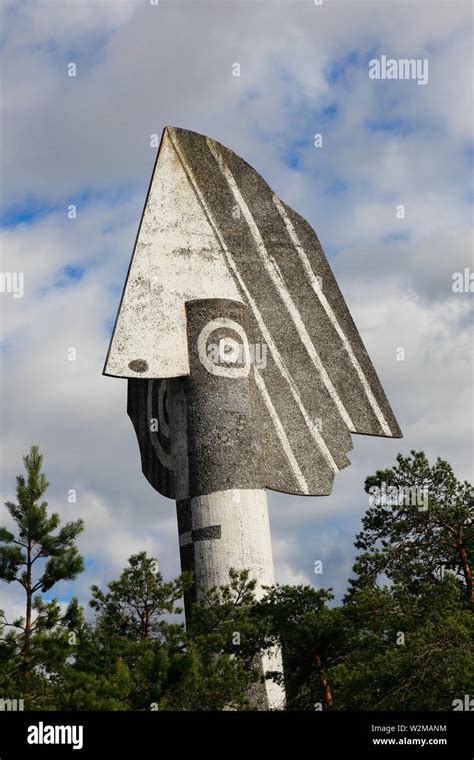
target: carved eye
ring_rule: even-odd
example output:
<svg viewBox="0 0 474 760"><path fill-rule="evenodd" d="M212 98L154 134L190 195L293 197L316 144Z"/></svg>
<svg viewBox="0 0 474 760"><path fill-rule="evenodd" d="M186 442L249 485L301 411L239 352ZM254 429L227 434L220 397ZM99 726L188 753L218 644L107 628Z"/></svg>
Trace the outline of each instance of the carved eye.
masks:
<svg viewBox="0 0 474 760"><path fill-rule="evenodd" d="M219 318L209 321L201 332L197 343L199 359L209 373L218 376L233 378L244 377L248 375L250 368L250 356L248 340L243 327L234 321L226 318Z"/></svg>

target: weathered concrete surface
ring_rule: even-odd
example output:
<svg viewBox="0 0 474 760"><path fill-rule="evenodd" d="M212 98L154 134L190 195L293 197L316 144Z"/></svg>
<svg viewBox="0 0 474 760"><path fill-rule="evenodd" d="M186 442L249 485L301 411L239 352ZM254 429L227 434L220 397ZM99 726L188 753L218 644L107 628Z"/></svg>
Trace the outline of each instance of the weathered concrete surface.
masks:
<svg viewBox="0 0 474 760"><path fill-rule="evenodd" d="M274 585L274 574L266 492L262 490L252 489L243 490L231 489L185 500L177 503L178 528L182 570L194 572L195 582L185 598L186 616L190 616L193 603L202 597L202 591L229 584L229 568L250 571L250 576L257 581L256 594L258 599L264 594L263 587ZM281 709L284 705L285 697L283 689L269 678L262 687L255 685L250 696L263 709ZM262 671L282 671L281 653L277 647L262 657L261 665Z"/></svg>
<svg viewBox="0 0 474 760"><path fill-rule="evenodd" d="M232 488L264 488L265 460L256 384L253 368L249 360L248 315L246 307L242 303L221 299L190 301L186 305L187 340L190 371L188 376L169 380L153 381L130 380L128 411L134 424L140 445L143 471L152 485L165 496L178 500ZM234 353L230 357L220 355L227 347Z"/></svg>
<svg viewBox="0 0 474 760"><path fill-rule="evenodd" d="M129 409L141 443L144 472L154 487L166 495L173 496L173 467L152 462L167 445L162 429L147 442L141 432L145 410L156 411L163 379L191 375L185 305L203 299L222 299L244 304L248 313L245 334L254 353L252 369L257 390L255 414L259 421L258 441L268 452L260 486L286 492L315 495L330 494L335 473L349 464L347 453L352 449L351 432L397 438L401 432L314 231L299 215L279 200L255 170L231 151L203 136L186 130L167 128L164 132L104 373L130 378ZM146 388L141 382L146 378L153 384Z"/></svg>
<svg viewBox="0 0 474 760"><path fill-rule="evenodd" d="M239 570L249 569L259 588L274 584L274 576L266 492L258 489L232 489L177 502L178 528L183 570L192 570L195 574L195 586L190 592L188 599L188 612L192 601L199 597L199 590L202 585L207 589L229 583L229 567Z"/></svg>
<svg viewBox="0 0 474 760"><path fill-rule="evenodd" d="M218 241L202 209L171 142L169 132L165 129L149 189L119 312L104 371L108 375L122 377L157 378L175 377L189 373L186 333L185 302L199 298L228 298L239 301L241 297L225 263Z"/></svg>

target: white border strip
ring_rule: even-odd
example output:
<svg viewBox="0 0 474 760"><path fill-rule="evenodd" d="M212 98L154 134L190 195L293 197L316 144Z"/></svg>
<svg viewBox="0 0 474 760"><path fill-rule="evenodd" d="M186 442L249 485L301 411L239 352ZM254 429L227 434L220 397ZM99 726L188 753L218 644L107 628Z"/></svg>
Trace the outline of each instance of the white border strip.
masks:
<svg viewBox="0 0 474 760"><path fill-rule="evenodd" d="M263 379L260 372L254 366L254 373L257 386L262 396L275 428L285 454L301 490L305 494L309 494L309 489L289 443L287 436L273 404Z"/></svg>
<svg viewBox="0 0 474 760"><path fill-rule="evenodd" d="M273 193L273 201L283 220L290 238L297 252L314 290L330 321L340 338L352 364L357 373L370 404L383 430L388 436L392 436L392 432L374 395L366 377L355 355L348 339L340 325L334 312L326 297L322 291L321 287L313 271L309 260L302 246L292 223L286 212L285 208L279 198Z"/></svg>

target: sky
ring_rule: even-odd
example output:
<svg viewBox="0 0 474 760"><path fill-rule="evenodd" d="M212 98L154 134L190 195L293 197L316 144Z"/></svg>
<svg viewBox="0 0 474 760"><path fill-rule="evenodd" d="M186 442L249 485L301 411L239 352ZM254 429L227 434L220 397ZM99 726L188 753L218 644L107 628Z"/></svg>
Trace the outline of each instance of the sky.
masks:
<svg viewBox="0 0 474 760"><path fill-rule="evenodd" d="M1 503L14 497L16 475L22 471L22 457L34 443L40 445L49 482L48 503L65 521L82 517L87 525L78 542L87 567L74 583L60 582L53 592L64 603L74 594L87 606L92 583L103 586L118 575L131 554L143 549L156 558L166 579L180 573L175 503L158 495L142 476L137 441L126 411L126 381L102 376L103 365L156 154L153 137L167 124L193 130L218 140L252 164L282 200L304 216L315 228L403 431L401 441L353 436L352 465L337 475L331 496L298 497L268 492L276 581L333 588L338 599L343 595L355 556L353 542L369 500L362 487L366 476L394 464L397 453L423 449L432 461L439 456L450 461L459 479L472 479L472 292L453 290L453 274L473 271L472 230L473 99L470 87L472 64L472 10L469 2L432 2L286 1L120 0L5 0L1 1L0 162L0 228L1 272L23 274L23 293L1 292ZM369 61L383 58L428 61L428 81L369 78ZM21 589L1 584L0 606L12 616L23 609ZM77 503L67 502L70 489L76 490ZM322 134L322 146L315 147L315 134ZM0 523L10 525L5 508ZM320 560L323 573L313 573ZM67 213L74 204L77 218Z"/></svg>

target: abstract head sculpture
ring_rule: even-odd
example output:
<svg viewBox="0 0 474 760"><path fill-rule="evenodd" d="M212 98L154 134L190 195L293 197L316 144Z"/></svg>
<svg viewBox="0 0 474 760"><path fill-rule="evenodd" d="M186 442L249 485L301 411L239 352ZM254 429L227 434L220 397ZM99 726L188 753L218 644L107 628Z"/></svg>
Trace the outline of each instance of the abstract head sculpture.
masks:
<svg viewBox="0 0 474 760"><path fill-rule="evenodd" d="M177 501L182 568L195 571L196 584L187 600L187 615L200 589L227 582L229 567L250 569L261 587L274 581L265 489L304 495L329 495L336 473L350 464L346 454L352 449L351 433L397 438L402 434L314 230L301 216L283 203L255 170L233 152L207 137L186 130L166 127L161 142L103 374L128 379L128 410L138 438L144 475L158 492Z"/></svg>

